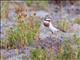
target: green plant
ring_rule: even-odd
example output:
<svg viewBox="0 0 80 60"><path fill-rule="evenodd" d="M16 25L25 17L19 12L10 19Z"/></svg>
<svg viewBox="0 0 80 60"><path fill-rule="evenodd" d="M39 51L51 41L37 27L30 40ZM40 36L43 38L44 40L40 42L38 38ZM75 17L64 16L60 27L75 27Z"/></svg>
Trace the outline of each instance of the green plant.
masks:
<svg viewBox="0 0 80 60"><path fill-rule="evenodd" d="M77 56L77 60L80 60L80 48L79 48Z"/></svg>
<svg viewBox="0 0 80 60"><path fill-rule="evenodd" d="M48 8L48 0L43 1L35 0L37 1L31 0L27 1L26 0L26 4L30 7L34 5L35 3L36 8L44 9L47 10Z"/></svg>
<svg viewBox="0 0 80 60"><path fill-rule="evenodd" d="M69 40L65 37L64 39L64 43L60 46L58 56L58 58L56 59L61 60L74 60L72 59L76 56L74 54L73 56L74 52L71 46L72 46L72 45Z"/></svg>
<svg viewBox="0 0 80 60"><path fill-rule="evenodd" d="M76 48L77 47L73 45L77 43L76 42L72 43L71 44L71 40L70 40L65 37L64 40L64 44L61 46L63 46L62 51L63 49L63 53L58 53L60 54L58 55L60 58L62 60L62 59L65 60L65 59L68 60L74 60L72 59L76 60L79 59L79 50L80 49ZM74 40L73 38L72 42ZM61 57L59 56L61 54ZM75 37L75 36L74 35L74 37ZM77 45L78 47L78 44Z"/></svg>
<svg viewBox="0 0 80 60"><path fill-rule="evenodd" d="M34 49L31 53L31 60L46 60L46 51L43 49Z"/></svg>
<svg viewBox="0 0 80 60"><path fill-rule="evenodd" d="M70 26L70 24L68 20L62 20L58 22L58 28L62 30L63 31L67 31L67 30Z"/></svg>
<svg viewBox="0 0 80 60"><path fill-rule="evenodd" d="M22 47L27 45L31 45L34 42L35 39L35 37L38 31L39 31L39 26L41 25L39 24L40 22L35 21L33 22L33 19L31 21L29 20L30 23L25 23L25 21L20 22L18 21L18 23L17 26L14 29L10 29L8 33L8 38L7 39L9 41L9 44L11 47ZM31 22L33 22L34 24L33 26ZM31 17L30 17L31 18ZM31 23L31 24L30 23Z"/></svg>
<svg viewBox="0 0 80 60"><path fill-rule="evenodd" d="M39 30L40 24L41 23L35 20L34 21L34 17L29 17L33 19L29 19L29 25L28 23L29 26L28 27L27 38L29 45L35 40L36 35Z"/></svg>
<svg viewBox="0 0 80 60"><path fill-rule="evenodd" d="M8 16L8 14L9 2L1 2L1 12L0 10L1 15L1 19L7 18Z"/></svg>
<svg viewBox="0 0 80 60"><path fill-rule="evenodd" d="M57 58L59 60L63 60L64 49L64 45L61 45L59 48L59 50Z"/></svg>
<svg viewBox="0 0 80 60"><path fill-rule="evenodd" d="M80 18L79 17L75 19L74 22L75 23L80 24Z"/></svg>
<svg viewBox="0 0 80 60"><path fill-rule="evenodd" d="M77 44L77 53L76 51L77 55L77 60L80 60L80 37L76 35L76 32L73 36L76 44Z"/></svg>
<svg viewBox="0 0 80 60"><path fill-rule="evenodd" d="M31 0L27 1L26 0L26 4L29 6L32 6L33 1Z"/></svg>
<svg viewBox="0 0 80 60"><path fill-rule="evenodd" d="M49 53L46 54L50 54L50 60L55 60L56 59L54 55L54 49L53 48L49 48Z"/></svg>
<svg viewBox="0 0 80 60"><path fill-rule="evenodd" d="M69 51L70 47L65 46L64 50L63 59L71 60L71 51L70 49Z"/></svg>
<svg viewBox="0 0 80 60"><path fill-rule="evenodd" d="M22 60L26 60L27 58L25 54L23 55L22 56Z"/></svg>
<svg viewBox="0 0 80 60"><path fill-rule="evenodd" d="M48 8L48 0L44 1L37 1L38 5L36 6L38 6L42 9L47 10Z"/></svg>
<svg viewBox="0 0 80 60"><path fill-rule="evenodd" d="M80 35L79 37L76 33L76 31L73 35L75 42L80 49Z"/></svg>

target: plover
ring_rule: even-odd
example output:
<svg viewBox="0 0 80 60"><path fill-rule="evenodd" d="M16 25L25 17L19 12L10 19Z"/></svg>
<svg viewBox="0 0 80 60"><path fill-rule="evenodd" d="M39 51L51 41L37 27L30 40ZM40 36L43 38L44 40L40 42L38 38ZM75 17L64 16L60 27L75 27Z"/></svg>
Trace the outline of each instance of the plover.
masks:
<svg viewBox="0 0 80 60"><path fill-rule="evenodd" d="M51 18L50 18L47 16L46 16L43 22L43 24L44 26L49 28L52 33L59 31L58 29L53 26L51 22Z"/></svg>

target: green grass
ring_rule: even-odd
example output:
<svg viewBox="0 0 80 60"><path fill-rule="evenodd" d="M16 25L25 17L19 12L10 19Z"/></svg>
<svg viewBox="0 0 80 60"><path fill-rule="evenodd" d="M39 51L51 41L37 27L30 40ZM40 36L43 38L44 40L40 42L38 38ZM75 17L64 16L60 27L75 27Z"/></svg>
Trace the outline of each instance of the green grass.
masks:
<svg viewBox="0 0 80 60"><path fill-rule="evenodd" d="M62 30L63 31L67 31L68 28L69 30L70 24L68 20L62 20L58 22L58 28Z"/></svg>
<svg viewBox="0 0 80 60"><path fill-rule="evenodd" d="M80 24L80 18L79 17L75 19L74 22L75 23Z"/></svg>
<svg viewBox="0 0 80 60"><path fill-rule="evenodd" d="M77 43L77 60L80 60L80 37L75 34L73 35L76 45Z"/></svg>
<svg viewBox="0 0 80 60"><path fill-rule="evenodd" d="M38 0L34 1L35 0L28 0L30 1L27 0L26 3L29 7L33 6L35 3L36 8L38 8L46 10L48 9L48 0L42 1Z"/></svg>
<svg viewBox="0 0 80 60"><path fill-rule="evenodd" d="M73 38L75 39L72 40L67 39L69 38L64 38L64 43L60 46L58 56L58 60L66 60L64 59L69 60L79 60L80 58L80 46L79 48L80 44L78 44L80 39L79 37L77 37L75 38L74 38L75 36L74 36L70 38ZM74 44L77 44L78 48L74 47L76 46L72 47ZM73 43L69 42L71 41L75 41L75 42ZM78 42L77 40L76 42L77 38L79 39L78 40Z"/></svg>
<svg viewBox="0 0 80 60"><path fill-rule="evenodd" d="M8 17L8 14L9 2L1 2L1 12L0 10L1 15L1 19L4 19Z"/></svg>
<svg viewBox="0 0 80 60"><path fill-rule="evenodd" d="M21 22L18 21L18 23L16 27L13 28L15 29L9 29L9 31L7 33L7 39L5 40L7 40L9 45L12 49L14 47L17 48L25 45L28 46L26 45L31 45L34 41L34 39L35 41L37 37L36 36L39 30L40 22L36 21L33 22L33 20L29 20L29 23L25 23L25 21ZM35 25L30 24L32 21L34 24ZM30 18L31 18L31 17L30 16Z"/></svg>
<svg viewBox="0 0 80 60"><path fill-rule="evenodd" d="M43 49L36 49L32 51L31 54L31 60L46 60L46 51Z"/></svg>

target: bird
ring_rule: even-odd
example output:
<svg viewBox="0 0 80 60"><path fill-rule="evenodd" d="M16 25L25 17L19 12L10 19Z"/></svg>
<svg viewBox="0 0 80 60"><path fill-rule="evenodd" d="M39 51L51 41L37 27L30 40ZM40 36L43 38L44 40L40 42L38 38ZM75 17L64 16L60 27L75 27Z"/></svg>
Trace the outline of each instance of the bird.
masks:
<svg viewBox="0 0 80 60"><path fill-rule="evenodd" d="M51 19L48 15L46 16L45 17L45 18L43 22L43 24L44 26L49 28L52 33L59 31L59 29L58 29L52 25L51 20Z"/></svg>

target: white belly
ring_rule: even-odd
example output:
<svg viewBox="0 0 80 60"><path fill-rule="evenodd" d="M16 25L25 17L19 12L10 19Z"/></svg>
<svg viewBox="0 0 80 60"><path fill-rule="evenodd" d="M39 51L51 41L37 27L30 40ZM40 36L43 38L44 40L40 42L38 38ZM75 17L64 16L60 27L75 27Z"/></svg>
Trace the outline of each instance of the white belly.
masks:
<svg viewBox="0 0 80 60"><path fill-rule="evenodd" d="M50 23L49 28L53 33L57 31L60 31L56 28Z"/></svg>

